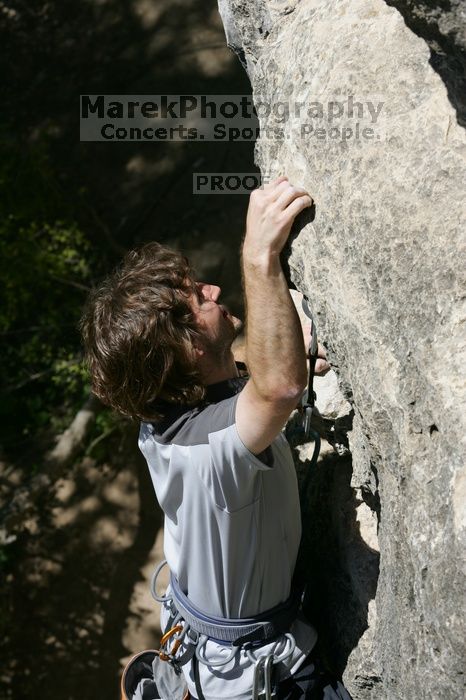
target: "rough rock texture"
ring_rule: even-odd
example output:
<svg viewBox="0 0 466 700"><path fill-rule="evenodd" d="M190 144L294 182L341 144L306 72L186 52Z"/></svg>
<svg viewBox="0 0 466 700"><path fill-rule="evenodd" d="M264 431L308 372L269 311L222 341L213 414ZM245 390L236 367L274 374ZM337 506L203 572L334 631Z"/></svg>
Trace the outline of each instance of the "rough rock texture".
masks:
<svg viewBox="0 0 466 700"><path fill-rule="evenodd" d="M463 467L466 427L463 371L466 364L464 310L464 185L466 181L466 144L464 124L464 5L460 3L357 0L219 0L228 43L237 52L250 77L256 102L274 107L283 102L321 103L327 111L312 117L280 120L278 111L260 112L261 133L255 157L263 172L272 175L286 173L292 181L305 186L314 195L316 210L299 223L287 252L291 280L309 299L342 389L354 412L353 428L349 435L352 458L325 458L313 477L312 570L320 570L312 601L333 631L325 640L329 654L345 672L344 677L356 700L458 700L464 696L464 568L466 477ZM384 104L375 123L364 113L360 126L374 126L374 139L329 137L329 127L356 126L346 101L350 95L356 101ZM328 101L345 103L344 114L328 122ZM303 122L328 130L323 137L301 132ZM280 138L270 138L273 126L284 129Z"/></svg>
<svg viewBox="0 0 466 700"><path fill-rule="evenodd" d="M432 66L440 75L447 88L450 101L456 107L459 123L466 126L466 3L462 0L387 0L388 5L396 7L402 15L408 27L419 36L425 40L431 50L430 61Z"/></svg>

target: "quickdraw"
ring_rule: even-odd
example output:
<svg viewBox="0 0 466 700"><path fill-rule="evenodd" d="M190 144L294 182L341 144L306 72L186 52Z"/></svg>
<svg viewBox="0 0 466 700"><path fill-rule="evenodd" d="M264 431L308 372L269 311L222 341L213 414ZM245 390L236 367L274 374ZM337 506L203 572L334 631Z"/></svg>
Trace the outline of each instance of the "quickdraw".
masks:
<svg viewBox="0 0 466 700"><path fill-rule="evenodd" d="M272 687L272 669L274 661L273 654L269 654L258 659L255 665L252 695L252 700L259 700L263 698L266 700L271 700L277 697L276 693Z"/></svg>
<svg viewBox="0 0 466 700"><path fill-rule="evenodd" d="M317 329L307 300L303 297L302 306L304 312L311 322L311 340L308 351L309 361L309 376L307 390L301 406L301 410L303 417L303 428L306 441L310 437L312 413L314 409L316 397L314 389L314 384L315 368L318 357L318 350Z"/></svg>
<svg viewBox="0 0 466 700"><path fill-rule="evenodd" d="M316 363L318 358L318 350L317 329L307 299L303 297L302 304L302 309L311 322L311 340L308 349L309 368L308 383L307 388L303 395L298 411L301 418L301 425L297 424L296 420L292 420L287 427L286 432L286 436L289 442L294 446L312 441L314 442L314 450L304 482L300 489L302 495L302 499L306 500L307 488L308 488L311 471L316 464L320 450L320 436L318 432L312 428L312 417L315 407L316 395L314 389L314 380Z"/></svg>

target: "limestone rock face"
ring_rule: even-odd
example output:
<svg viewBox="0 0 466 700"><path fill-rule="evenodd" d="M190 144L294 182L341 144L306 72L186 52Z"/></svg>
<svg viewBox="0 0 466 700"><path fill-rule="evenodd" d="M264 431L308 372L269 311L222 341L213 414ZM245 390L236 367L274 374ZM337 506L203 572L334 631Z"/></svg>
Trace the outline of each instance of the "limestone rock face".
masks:
<svg viewBox="0 0 466 700"><path fill-rule="evenodd" d="M323 497L314 499L315 522L325 522L326 537L315 541L315 558L325 566L330 584L322 587L320 604L335 634L327 640L329 652L344 671L344 679L356 700L459 700L464 694L464 571L466 476L464 470L466 333L464 320L466 143L462 92L465 43L461 3L353 0L219 0L228 43L236 51L250 77L261 129L255 157L265 175L287 174L292 182L306 187L314 197L316 210L300 219L285 252L291 281L309 300L341 388L355 415L349 441L352 455L322 466L314 485Z"/></svg>

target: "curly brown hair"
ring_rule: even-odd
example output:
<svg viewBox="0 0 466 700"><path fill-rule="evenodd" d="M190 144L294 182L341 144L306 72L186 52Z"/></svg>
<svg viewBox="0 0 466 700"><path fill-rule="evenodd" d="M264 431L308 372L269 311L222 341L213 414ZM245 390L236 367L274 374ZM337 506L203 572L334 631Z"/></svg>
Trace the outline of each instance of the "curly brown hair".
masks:
<svg viewBox="0 0 466 700"><path fill-rule="evenodd" d="M205 393L196 365L193 342L200 336L188 298L196 289L194 274L185 256L154 241L127 253L121 265L97 288L90 293L80 324L85 350L85 358L90 372L93 392L105 403L124 415L143 420L157 420L163 416L160 406L166 401L192 404L204 399Z"/></svg>

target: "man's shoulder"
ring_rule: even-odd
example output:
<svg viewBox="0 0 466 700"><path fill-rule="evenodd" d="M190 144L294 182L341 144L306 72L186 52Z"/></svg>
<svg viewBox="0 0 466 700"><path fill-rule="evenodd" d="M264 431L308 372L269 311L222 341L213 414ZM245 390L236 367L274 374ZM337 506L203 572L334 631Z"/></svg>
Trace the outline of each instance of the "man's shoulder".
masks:
<svg viewBox="0 0 466 700"><path fill-rule="evenodd" d="M209 443L209 435L227 428L234 424L236 402L238 398L238 392L233 395L213 402L204 402L193 407L181 409L170 416L166 416L162 421L152 423L142 422L140 434L147 438L150 434L158 444L169 444L183 446L192 446Z"/></svg>
<svg viewBox="0 0 466 700"><path fill-rule="evenodd" d="M159 421L142 423L141 430L145 436L151 434L158 443L165 444L188 445L207 444L212 433L226 429L234 424L236 402L240 392L248 381L247 366L241 362L236 362L238 375L217 383L206 386L205 398L200 402L191 406L166 402L162 402L161 411L162 417Z"/></svg>

